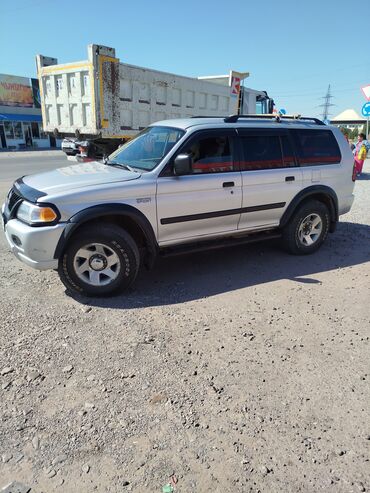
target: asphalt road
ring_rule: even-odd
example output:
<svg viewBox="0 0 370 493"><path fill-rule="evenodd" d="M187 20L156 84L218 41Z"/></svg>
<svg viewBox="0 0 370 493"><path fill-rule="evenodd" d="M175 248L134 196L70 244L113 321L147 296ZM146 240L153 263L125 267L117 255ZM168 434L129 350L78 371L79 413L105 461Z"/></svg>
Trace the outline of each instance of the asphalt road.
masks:
<svg viewBox="0 0 370 493"><path fill-rule="evenodd" d="M61 151L32 151L28 152L4 152L0 153L0 186L3 184L8 184L12 181L21 176L34 173L41 172L72 164L67 158L65 154Z"/></svg>

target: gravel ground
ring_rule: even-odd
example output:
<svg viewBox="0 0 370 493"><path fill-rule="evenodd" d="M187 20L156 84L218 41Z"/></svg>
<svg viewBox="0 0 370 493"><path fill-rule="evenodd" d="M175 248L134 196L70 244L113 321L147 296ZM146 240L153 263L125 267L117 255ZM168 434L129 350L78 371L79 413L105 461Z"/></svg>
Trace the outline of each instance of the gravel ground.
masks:
<svg viewBox="0 0 370 493"><path fill-rule="evenodd" d="M162 492L163 485L172 484L177 493L306 492L370 492L370 353L369 349L370 201L370 163L368 159L363 177L356 184L356 199L352 212L342 217L337 230L317 254L304 258L287 255L275 244L267 243L158 261L153 271L141 273L135 287L122 297L100 300L68 298L55 272L36 272L19 263L7 250L4 237L0 234L0 417L0 489L12 481L20 482L19 491L76 493L99 492ZM1 201L11 183L0 183Z"/></svg>

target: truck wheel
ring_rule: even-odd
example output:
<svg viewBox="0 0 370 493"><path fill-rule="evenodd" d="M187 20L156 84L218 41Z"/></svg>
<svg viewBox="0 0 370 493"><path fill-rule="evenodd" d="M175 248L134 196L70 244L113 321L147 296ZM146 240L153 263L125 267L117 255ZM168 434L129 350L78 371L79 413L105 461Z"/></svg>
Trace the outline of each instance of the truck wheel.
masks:
<svg viewBox="0 0 370 493"><path fill-rule="evenodd" d="M329 225L329 211L324 203L314 200L310 200L298 208L291 218L288 224L283 230L283 243L286 250L293 254L299 255L306 254L310 254L318 250L327 237Z"/></svg>
<svg viewBox="0 0 370 493"><path fill-rule="evenodd" d="M100 225L84 228L77 232L59 260L58 273L66 288L72 292L88 296L105 296L120 292L127 288L135 281L140 265L140 257L138 248L135 242L129 234L121 228L114 225Z"/></svg>

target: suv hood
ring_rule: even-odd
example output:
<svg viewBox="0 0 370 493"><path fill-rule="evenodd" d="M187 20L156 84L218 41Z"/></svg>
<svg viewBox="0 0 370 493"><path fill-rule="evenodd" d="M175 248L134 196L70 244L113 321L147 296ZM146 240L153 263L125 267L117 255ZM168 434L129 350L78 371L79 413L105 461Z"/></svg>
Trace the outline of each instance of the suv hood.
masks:
<svg viewBox="0 0 370 493"><path fill-rule="evenodd" d="M133 180L139 178L142 174L120 168L107 165L97 162L91 162L78 164L56 169L52 171L50 171L23 177L23 182L28 186L43 192L48 195L53 194L57 194L64 191L69 191L72 189L104 184L109 183Z"/></svg>

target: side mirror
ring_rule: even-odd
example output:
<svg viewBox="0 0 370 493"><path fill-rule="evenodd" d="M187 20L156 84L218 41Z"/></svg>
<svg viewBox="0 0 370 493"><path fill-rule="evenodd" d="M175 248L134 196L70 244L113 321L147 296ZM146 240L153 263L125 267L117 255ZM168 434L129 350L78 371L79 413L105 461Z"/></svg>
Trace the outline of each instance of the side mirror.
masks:
<svg viewBox="0 0 370 493"><path fill-rule="evenodd" d="M192 169L192 160L190 156L186 154L180 154L175 158L174 163L174 174L178 176L190 174Z"/></svg>

